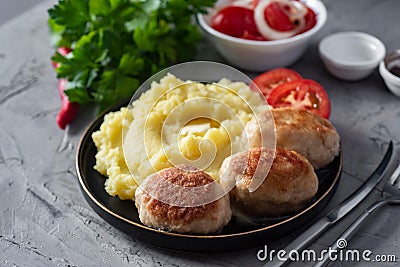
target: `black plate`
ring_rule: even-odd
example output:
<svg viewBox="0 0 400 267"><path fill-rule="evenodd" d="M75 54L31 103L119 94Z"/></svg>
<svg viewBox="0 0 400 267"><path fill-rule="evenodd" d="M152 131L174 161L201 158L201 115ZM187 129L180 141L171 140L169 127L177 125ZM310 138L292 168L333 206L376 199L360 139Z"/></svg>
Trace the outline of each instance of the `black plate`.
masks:
<svg viewBox="0 0 400 267"><path fill-rule="evenodd" d="M86 200L96 213L109 223L136 239L156 246L175 250L209 252L238 250L258 246L288 234L295 229L300 227L316 216L326 205L335 193L340 178L342 166L342 152L326 167L316 172L319 179L319 188L317 194L306 209L295 215L275 219L249 222L245 223L234 216L230 222L219 235L194 235L171 233L150 228L142 224L139 219L137 210L133 201L127 200L123 201L116 197L109 196L104 188L105 177L94 170L96 149L91 137L92 133L98 130L106 113L119 110L121 106L126 106L126 103L111 108L98 117L86 130L78 146L76 161L76 167L81 189Z"/></svg>

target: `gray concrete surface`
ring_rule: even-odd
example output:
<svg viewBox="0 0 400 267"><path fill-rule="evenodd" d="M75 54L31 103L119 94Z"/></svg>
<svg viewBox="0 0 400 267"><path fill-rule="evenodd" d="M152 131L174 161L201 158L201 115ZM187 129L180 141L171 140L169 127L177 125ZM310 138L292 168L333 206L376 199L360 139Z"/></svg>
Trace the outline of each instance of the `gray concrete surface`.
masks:
<svg viewBox="0 0 400 267"><path fill-rule="evenodd" d="M46 11L55 1L42 1L26 13L0 26L0 260L0 266L260 266L264 263L257 260L256 253L261 247L236 252L211 254L174 252L153 247L138 242L106 223L86 203L79 189L75 168L75 149L85 127L94 117L94 110L86 108L66 133L57 128L55 119L60 105L55 74L49 63L53 48L49 47ZM388 92L377 70L365 80L351 83L338 80L327 73L318 57L317 44L322 37L332 32L347 30L356 30L370 33L381 39L389 51L399 48L400 32L394 25L400 25L400 0L375 1L371 0L338 1L325 1L329 14L327 23L305 54L292 68L300 72L304 77L314 79L324 85L332 101L332 121L341 135L344 157L343 175L337 193L324 212L333 207L357 188L376 166L383 154L385 146L391 138L395 143L396 157L390 166L391 170L399 160L400 130L400 100ZM370 249L375 254L394 254L399 261L400 223L400 206L389 206L380 210L366 223L348 243L350 249ZM328 247L364 209L382 194L377 189L346 218L315 242L310 248L319 251ZM222 61L210 44L205 42L200 45L199 59L211 59ZM331 266L399 266L399 263L334 262ZM264 241L270 248L279 249L304 229L300 229L275 242ZM304 263L296 263L292 266L304 266Z"/></svg>
<svg viewBox="0 0 400 267"><path fill-rule="evenodd" d="M31 8L37 4L43 1L44 0L0 0L0 25Z"/></svg>

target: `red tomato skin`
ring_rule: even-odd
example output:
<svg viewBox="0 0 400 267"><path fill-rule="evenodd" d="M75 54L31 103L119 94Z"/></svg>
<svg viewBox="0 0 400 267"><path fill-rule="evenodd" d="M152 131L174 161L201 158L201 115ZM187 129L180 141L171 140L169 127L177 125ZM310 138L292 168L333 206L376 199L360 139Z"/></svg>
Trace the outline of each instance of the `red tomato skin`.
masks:
<svg viewBox="0 0 400 267"><path fill-rule="evenodd" d="M284 12L280 6L277 2L273 2L267 6L264 10L264 17L269 26L274 29L278 31L288 31L293 30L295 26L289 18Z"/></svg>
<svg viewBox="0 0 400 267"><path fill-rule="evenodd" d="M252 6L253 10L258 4L260 0L253 0Z"/></svg>
<svg viewBox="0 0 400 267"><path fill-rule="evenodd" d="M312 112L319 115L324 118L328 119L330 115L331 110L330 101L327 93L324 88L320 84L313 80L305 79L284 83L277 87L273 89L267 99L268 104L269 104L275 108L292 106L290 103L282 102L279 100L286 98L291 92L296 91L296 95L300 95L300 99L296 99L299 104L307 95L310 91L317 98L318 102L317 104L318 108L308 108L303 106L302 108L307 109Z"/></svg>
<svg viewBox="0 0 400 267"><path fill-rule="evenodd" d="M211 27L216 30L227 35L243 39L262 41L269 41L264 37L260 35L254 19L254 9L258 4L260 0L254 0L252 4L253 9L240 6L228 6L222 9L212 18ZM295 29L296 25L282 9L286 8L277 2L272 2L264 9L264 17L269 26L275 30L283 32ZM317 22L317 17L315 13L311 8L307 7L307 12L305 16L305 27L298 34L304 33L314 27Z"/></svg>
<svg viewBox="0 0 400 267"><path fill-rule="evenodd" d="M275 2L270 4L265 8L264 13L265 20L266 20L270 27L278 31L289 31L294 29L295 25L290 19L284 12L279 4ZM317 21L317 17L314 11L311 8L307 7L307 12L304 18L305 20L305 26L298 34L304 33L312 28L316 25Z"/></svg>
<svg viewBox="0 0 400 267"><path fill-rule="evenodd" d="M266 39L262 36L259 34L255 34L247 32L249 31L244 31L243 35L239 38L250 40L263 41L267 41L267 39Z"/></svg>
<svg viewBox="0 0 400 267"><path fill-rule="evenodd" d="M220 32L231 36L240 38L244 35L245 31L251 34L255 35L259 35L254 19L254 11L250 9L238 6L229 6L222 9L212 18L212 22L211 24L212 28Z"/></svg>
<svg viewBox="0 0 400 267"><path fill-rule="evenodd" d="M258 92L257 86L259 88L265 97L267 97L273 89L283 83L302 79L301 75L295 71L287 68L277 68L263 73L254 78L251 84L250 83L250 88Z"/></svg>
<svg viewBox="0 0 400 267"><path fill-rule="evenodd" d="M303 33L311 29L316 25L317 21L317 17L315 13L311 8L307 7L307 11L308 10L305 16L305 22L306 24L303 30L299 32L299 34Z"/></svg>

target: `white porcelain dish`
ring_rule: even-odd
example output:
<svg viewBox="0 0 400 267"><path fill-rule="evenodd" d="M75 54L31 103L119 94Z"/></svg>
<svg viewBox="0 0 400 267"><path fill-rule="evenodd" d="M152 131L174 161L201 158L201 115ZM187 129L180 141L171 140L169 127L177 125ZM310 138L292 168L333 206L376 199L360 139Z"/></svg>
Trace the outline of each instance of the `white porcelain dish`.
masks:
<svg viewBox="0 0 400 267"><path fill-rule="evenodd" d="M379 70L380 74L389 90L395 95L399 97L400 97L400 77L397 76L390 72L388 68L392 68L389 66L395 63L396 67L400 67L400 50L396 50L396 51L389 54L385 57L385 60L382 60L379 65Z"/></svg>
<svg viewBox="0 0 400 267"><path fill-rule="evenodd" d="M378 65L380 61L384 58L386 50L384 45L380 40L373 36L362 32L349 31L347 32L340 32L329 35L323 38L319 45L319 54L325 66L329 72L340 79L352 81L360 80L369 76Z"/></svg>
<svg viewBox="0 0 400 267"><path fill-rule="evenodd" d="M203 30L207 33L210 39L216 47L219 53L231 64L239 68L246 70L259 72L278 67L282 67L291 65L297 61L303 54L307 48L313 36L322 28L326 21L327 17L327 12L323 3L318 0L305 0L306 5L313 9L317 16L317 24L311 29L301 34L285 39L270 41L259 41L249 40L233 37L219 32L213 29L210 25L212 16L211 12L207 15L197 15L198 21Z"/></svg>

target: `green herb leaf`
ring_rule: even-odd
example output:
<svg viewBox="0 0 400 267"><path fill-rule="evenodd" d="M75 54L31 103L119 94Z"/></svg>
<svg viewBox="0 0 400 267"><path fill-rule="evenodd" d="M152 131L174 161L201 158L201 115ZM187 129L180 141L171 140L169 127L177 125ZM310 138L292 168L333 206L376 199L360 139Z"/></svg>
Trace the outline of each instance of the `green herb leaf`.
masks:
<svg viewBox="0 0 400 267"><path fill-rule="evenodd" d="M68 81L66 89L64 91L66 95L67 95L70 102L76 102L82 104L87 104L91 102L92 102L92 98L89 96L87 91L82 88L73 87L68 89L69 85L68 87L69 82Z"/></svg>
<svg viewBox="0 0 400 267"><path fill-rule="evenodd" d="M192 59L196 51L196 45L202 36L194 23L193 15L200 12L205 12L207 7L213 6L216 0L69 0L59 0L55 6L48 10L49 18L48 23L51 31L52 41L57 47L64 46L72 48L73 52L66 57L56 53L51 60L61 63L57 70L57 76L69 80L65 91L70 101L85 104L91 102L96 103L101 111L111 105L131 96L139 86L143 82L151 75L175 63Z"/></svg>
<svg viewBox="0 0 400 267"><path fill-rule="evenodd" d="M63 33L66 36L79 36L87 31L87 24L90 19L88 12L88 1L66 0L60 0L58 5L55 6L48 11L53 24L57 24L59 28L63 27L62 35ZM71 39L67 41L72 41Z"/></svg>
<svg viewBox="0 0 400 267"><path fill-rule="evenodd" d="M110 13L111 11L111 6L109 0L90 0L89 3L89 10L91 15L95 17L96 16L104 16Z"/></svg>
<svg viewBox="0 0 400 267"><path fill-rule="evenodd" d="M131 54L127 53L122 56L118 68L121 72L122 73L128 75L136 75L140 74L140 73L144 67L145 63L143 59Z"/></svg>
<svg viewBox="0 0 400 267"><path fill-rule="evenodd" d="M146 0L148 1L144 1L143 5L143 9L146 13L150 13L156 10L160 7L161 1L159 0Z"/></svg>
<svg viewBox="0 0 400 267"><path fill-rule="evenodd" d="M125 25L127 32L131 32L138 28L143 28L148 22L148 17L147 15L143 13L139 13L138 15L131 20L126 22Z"/></svg>
<svg viewBox="0 0 400 267"><path fill-rule="evenodd" d="M118 7L121 3L125 2L127 1L119 0L110 0L110 5L112 9L114 9Z"/></svg>

